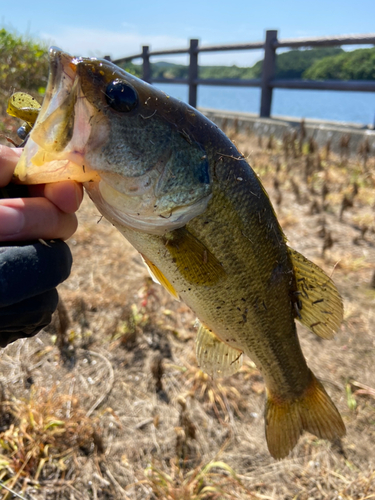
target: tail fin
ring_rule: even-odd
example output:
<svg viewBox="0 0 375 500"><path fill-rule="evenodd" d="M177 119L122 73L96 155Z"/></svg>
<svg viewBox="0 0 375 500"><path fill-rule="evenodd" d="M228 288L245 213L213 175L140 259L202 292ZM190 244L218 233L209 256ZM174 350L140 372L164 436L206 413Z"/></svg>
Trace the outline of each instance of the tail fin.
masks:
<svg viewBox="0 0 375 500"><path fill-rule="evenodd" d="M300 436L304 430L309 432L320 438L326 439L331 441L344 435L346 431L341 416L320 382L319 382L311 372L312 378L311 383L303 395L294 401L282 402L278 401L269 394L267 400L265 413L266 419L266 437L269 450L272 456L276 459L281 459L287 456L297 443Z"/></svg>

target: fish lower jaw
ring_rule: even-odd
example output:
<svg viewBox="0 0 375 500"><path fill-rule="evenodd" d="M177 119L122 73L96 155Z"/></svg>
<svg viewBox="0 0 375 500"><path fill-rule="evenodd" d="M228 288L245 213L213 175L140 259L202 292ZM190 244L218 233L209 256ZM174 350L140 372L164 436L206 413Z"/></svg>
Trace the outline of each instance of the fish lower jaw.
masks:
<svg viewBox="0 0 375 500"><path fill-rule="evenodd" d="M23 184L40 184L73 180L82 183L92 181L100 181L99 173L84 164L82 155L74 155L74 162L64 156L42 150L38 150L37 154L30 159L22 154L14 172L14 176L17 182Z"/></svg>
<svg viewBox="0 0 375 500"><path fill-rule="evenodd" d="M134 197L129 197L117 191L112 187L108 185L105 181L101 180L101 182L87 182L83 184L90 197L104 217L111 221L120 231L128 229L155 235L163 235L170 231L183 227L193 218L202 213L206 208L210 197L207 197L190 206L180 207L176 207L172 209L167 213L156 213L154 207L158 205L155 200L150 198L143 203L140 201L138 207L134 202Z"/></svg>

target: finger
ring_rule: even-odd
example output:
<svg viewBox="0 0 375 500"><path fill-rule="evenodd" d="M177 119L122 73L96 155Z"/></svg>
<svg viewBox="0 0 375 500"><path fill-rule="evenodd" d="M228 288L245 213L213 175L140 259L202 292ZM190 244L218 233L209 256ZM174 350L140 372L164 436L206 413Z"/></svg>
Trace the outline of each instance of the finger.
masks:
<svg viewBox="0 0 375 500"><path fill-rule="evenodd" d="M11 181L15 167L17 163L22 152L22 148L16 149L5 146L0 145L0 186L6 186Z"/></svg>
<svg viewBox="0 0 375 500"><path fill-rule="evenodd" d="M30 186L29 189L31 196L44 196L57 206L62 211L68 213L73 213L77 211L83 199L83 189L82 185L74 181L62 181L54 183L41 185Z"/></svg>
<svg viewBox="0 0 375 500"><path fill-rule="evenodd" d="M52 202L45 198L15 198L0 200L0 241L21 241L39 239L68 239L75 231L77 227L77 220L74 214L68 214L58 209Z"/></svg>

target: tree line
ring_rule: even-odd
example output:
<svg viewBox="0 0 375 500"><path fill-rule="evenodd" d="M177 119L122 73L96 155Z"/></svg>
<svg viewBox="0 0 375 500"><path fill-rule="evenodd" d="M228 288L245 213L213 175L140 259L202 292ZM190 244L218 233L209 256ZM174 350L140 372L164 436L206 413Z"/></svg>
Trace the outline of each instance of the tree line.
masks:
<svg viewBox="0 0 375 500"><path fill-rule="evenodd" d="M290 50L276 55L276 78L289 79L299 79L322 80L330 79L347 80L375 80L375 48L363 49L358 49L351 51L345 51L341 48L314 48L302 50ZM261 77L263 61L259 61L251 67L229 66L199 66L199 78L221 78L252 79ZM188 66L160 61L156 63L151 63L152 78L188 78ZM128 63L122 66L129 72L139 77L142 77L142 65Z"/></svg>
<svg viewBox="0 0 375 500"><path fill-rule="evenodd" d="M322 80L326 79L355 80L375 80L375 48L345 51L341 48L314 48L316 49L293 50L276 54L276 78ZM48 48L44 42L17 35L5 29L0 29L0 112L4 110L7 99L13 91L20 90L29 91L35 95L44 93L48 75ZM199 66L199 78L226 78L247 79L260 78L263 61L259 61L250 67L230 66ZM152 77L175 78L188 78L188 66L166 62L151 63ZM142 66L131 63L127 63L122 67L138 77L142 77Z"/></svg>

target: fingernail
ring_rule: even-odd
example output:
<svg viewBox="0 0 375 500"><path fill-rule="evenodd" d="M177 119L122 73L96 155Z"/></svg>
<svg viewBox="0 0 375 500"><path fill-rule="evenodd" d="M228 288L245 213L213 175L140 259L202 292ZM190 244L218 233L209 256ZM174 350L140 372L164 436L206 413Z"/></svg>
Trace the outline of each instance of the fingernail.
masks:
<svg viewBox="0 0 375 500"><path fill-rule="evenodd" d="M18 234L22 230L24 226L25 220L23 213L21 211L11 207L0 206L0 236L9 236Z"/></svg>

